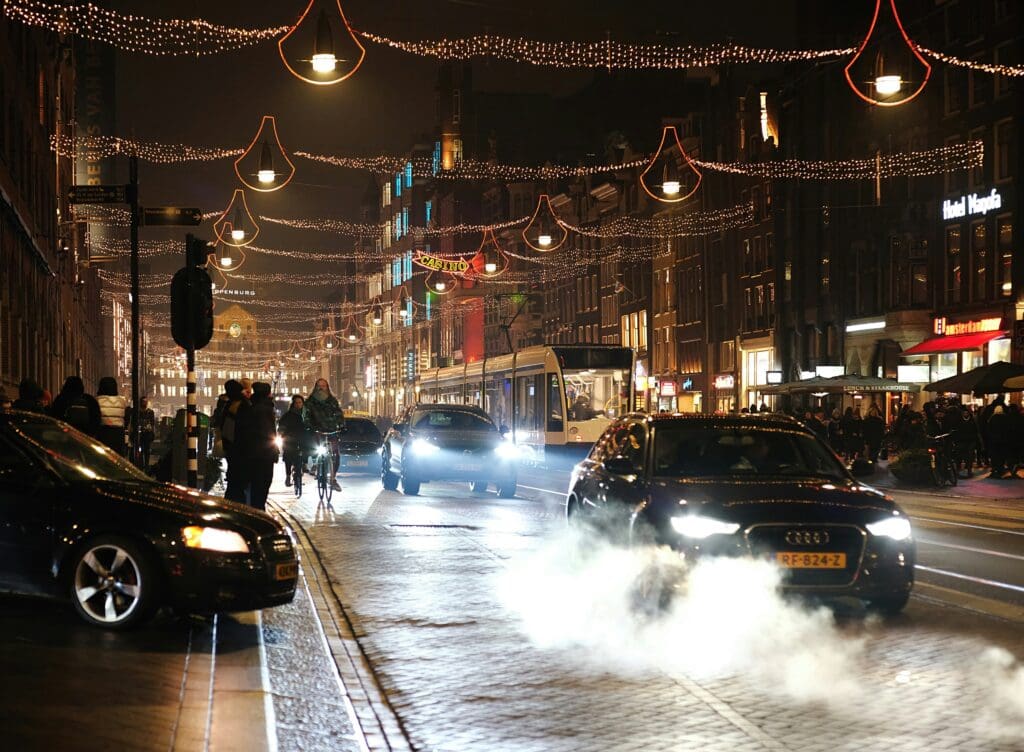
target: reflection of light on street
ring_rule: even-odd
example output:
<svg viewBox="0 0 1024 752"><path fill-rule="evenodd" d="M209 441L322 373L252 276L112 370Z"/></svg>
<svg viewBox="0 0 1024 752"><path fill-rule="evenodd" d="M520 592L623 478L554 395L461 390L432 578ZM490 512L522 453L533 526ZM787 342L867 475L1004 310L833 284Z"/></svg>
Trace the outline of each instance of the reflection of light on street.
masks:
<svg viewBox="0 0 1024 752"><path fill-rule="evenodd" d="M911 680L911 673L905 670L897 673L895 677L895 682L898 684L908 684Z"/></svg>

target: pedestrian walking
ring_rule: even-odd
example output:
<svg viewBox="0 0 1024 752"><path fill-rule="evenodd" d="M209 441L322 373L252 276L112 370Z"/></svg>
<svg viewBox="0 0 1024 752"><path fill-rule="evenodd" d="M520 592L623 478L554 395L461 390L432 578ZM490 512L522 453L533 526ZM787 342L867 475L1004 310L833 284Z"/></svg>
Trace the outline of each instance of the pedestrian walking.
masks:
<svg viewBox="0 0 1024 752"><path fill-rule="evenodd" d="M843 437L843 430L842 417L838 408L834 408L831 413L831 417L827 426L828 434L828 440L831 447L836 454L840 455L844 452Z"/></svg>
<svg viewBox="0 0 1024 752"><path fill-rule="evenodd" d="M54 400L50 410L52 416L91 436L98 436L101 424L101 417L99 405L94 397L86 393L82 379L77 376L68 376L65 381L59 394Z"/></svg>
<svg viewBox="0 0 1024 752"><path fill-rule="evenodd" d="M253 438L252 442L250 505L257 509L265 510L266 502L273 479L274 466L278 459L278 451L274 442L276 435L276 419L270 385L264 382L256 382L252 384L253 394L251 406Z"/></svg>
<svg viewBox="0 0 1024 752"><path fill-rule="evenodd" d="M954 441L958 470L962 465L966 478L973 478L973 470L979 442L979 431L973 413L964 405L959 411L959 419L953 429Z"/></svg>
<svg viewBox="0 0 1024 752"><path fill-rule="evenodd" d="M107 376L100 379L97 392L97 401L100 411L101 425L97 436L101 441L120 455L125 455L125 422L127 407L126 398L117 394L117 382L113 377Z"/></svg>
<svg viewBox="0 0 1024 752"><path fill-rule="evenodd" d="M1008 471L1007 463L1010 444L1010 420L1003 405L995 405L991 412L987 425L988 447L991 466L990 477L996 479L1004 478Z"/></svg>
<svg viewBox="0 0 1024 752"><path fill-rule="evenodd" d="M46 408L42 400L44 391L36 381L30 378L25 378L19 383L18 392L18 397L11 405L12 409L46 414Z"/></svg>
<svg viewBox="0 0 1024 752"><path fill-rule="evenodd" d="M155 436L156 419L154 411L149 406L148 398L142 397L140 401L140 407L137 418L139 423L140 451L143 469L148 469L151 459L151 449ZM135 415L133 415L130 428L134 431Z"/></svg>
<svg viewBox="0 0 1024 752"><path fill-rule="evenodd" d="M885 422L876 404L872 404L869 409L867 417L863 420L863 435L864 441L867 446L868 456L871 462L877 462L881 448L885 433Z"/></svg>
<svg viewBox="0 0 1024 752"><path fill-rule="evenodd" d="M281 417L278 424L278 432L282 438L282 445L286 476L285 481L286 486L292 486L293 471L296 466L301 466L304 452L308 442L308 430L303 418L304 398L300 395L293 395L289 409Z"/></svg>
<svg viewBox="0 0 1024 752"><path fill-rule="evenodd" d="M251 482L249 465L252 454L251 450L253 434L251 416L252 406L244 396L241 383L232 379L225 382L224 388L227 396L227 402L220 416L220 431L227 464L225 498L243 504L248 503Z"/></svg>

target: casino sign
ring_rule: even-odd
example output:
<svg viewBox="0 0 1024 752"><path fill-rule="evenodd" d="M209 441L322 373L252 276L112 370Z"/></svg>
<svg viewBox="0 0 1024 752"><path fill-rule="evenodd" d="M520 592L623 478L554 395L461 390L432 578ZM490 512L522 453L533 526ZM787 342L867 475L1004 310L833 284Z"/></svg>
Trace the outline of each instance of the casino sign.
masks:
<svg viewBox="0 0 1024 752"><path fill-rule="evenodd" d="M455 274L466 274L470 269L470 262L464 258L443 258L431 255L421 251L416 251L412 261L419 266L430 270L450 273Z"/></svg>

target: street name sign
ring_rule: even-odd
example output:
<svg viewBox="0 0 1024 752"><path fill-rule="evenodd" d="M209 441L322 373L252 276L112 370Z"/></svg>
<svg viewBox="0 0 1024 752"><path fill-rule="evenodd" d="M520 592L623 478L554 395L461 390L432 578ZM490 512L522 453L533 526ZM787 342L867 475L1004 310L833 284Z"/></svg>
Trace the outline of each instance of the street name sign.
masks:
<svg viewBox="0 0 1024 752"><path fill-rule="evenodd" d="M169 207L146 207L142 209L142 225L147 226L195 226L202 223L202 213L199 208L189 207Z"/></svg>
<svg viewBox="0 0 1024 752"><path fill-rule="evenodd" d="M70 204L96 204L119 203L131 203L130 190L131 186L127 185L78 185L68 188L68 199Z"/></svg>

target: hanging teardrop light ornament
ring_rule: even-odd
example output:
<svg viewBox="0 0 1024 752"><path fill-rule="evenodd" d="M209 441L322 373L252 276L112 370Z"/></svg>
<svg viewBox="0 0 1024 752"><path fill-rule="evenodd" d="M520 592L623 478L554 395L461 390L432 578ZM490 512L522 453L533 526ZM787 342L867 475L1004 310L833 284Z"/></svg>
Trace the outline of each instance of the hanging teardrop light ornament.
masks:
<svg viewBox="0 0 1024 752"><path fill-rule="evenodd" d="M322 339L319 346L329 355L338 350L339 343L338 338L333 331L328 331Z"/></svg>
<svg viewBox="0 0 1024 752"><path fill-rule="evenodd" d="M350 315L342 332L342 340L348 344L355 344L362 340L363 336L363 331L356 322L354 316Z"/></svg>
<svg viewBox="0 0 1024 752"><path fill-rule="evenodd" d="M470 261L470 271L466 276L477 277L487 279L492 279L498 277L506 271L509 265L509 258L503 251L492 228L486 228L483 232L483 237L480 247L475 255Z"/></svg>
<svg viewBox="0 0 1024 752"><path fill-rule="evenodd" d="M278 41L279 54L286 68L299 79L314 85L333 85L345 80L353 75L361 65L367 52L349 23L341 6L340 0L311 0L298 20ZM297 54L286 53L285 44L291 39L289 46L292 50L312 50L311 57L304 58ZM339 57L339 44L343 44L351 54L349 59ZM339 68L339 63L350 63L354 60L354 64ZM311 20L305 25L306 17L315 18L315 26ZM310 14L316 8L315 15Z"/></svg>
<svg viewBox="0 0 1024 752"><path fill-rule="evenodd" d="M371 317L370 319L373 326L379 326L383 324L384 313L378 298L371 310Z"/></svg>
<svg viewBox="0 0 1024 752"><path fill-rule="evenodd" d="M404 285L401 287L401 293L396 301L397 309L397 313L400 319L404 323L409 323L412 317L412 299Z"/></svg>
<svg viewBox="0 0 1024 752"><path fill-rule="evenodd" d="M432 271L427 277L425 281L425 285L428 292L438 295L447 295L454 291L458 284L456 277L450 273L446 272Z"/></svg>
<svg viewBox="0 0 1024 752"><path fill-rule="evenodd" d="M539 252L551 252L562 246L568 237L568 231L562 224L554 212L547 194L540 194L535 211L529 223L522 233L523 240L532 249Z"/></svg>
<svg viewBox="0 0 1024 752"><path fill-rule="evenodd" d="M237 272L242 266L246 259L246 255L241 246L232 246L222 243L218 243L208 257L207 264L220 272ZM230 233L232 224L228 221L225 232Z"/></svg>
<svg viewBox="0 0 1024 752"><path fill-rule="evenodd" d="M255 136L250 144L234 163L234 167L237 177L246 187L259 192L271 192L281 189L291 181L294 176L296 169L282 145L277 131L275 116L265 115Z"/></svg>
<svg viewBox="0 0 1024 752"><path fill-rule="evenodd" d="M292 360L300 360L304 358L306 352L296 341L287 352L287 357Z"/></svg>
<svg viewBox="0 0 1024 752"><path fill-rule="evenodd" d="M867 35L844 70L844 75L850 87L858 97L871 104L884 107L892 107L904 104L916 98L923 90L931 75L932 67L918 50L917 46L908 36L899 16L894 0L876 0L875 10ZM915 59L923 70L916 87L912 89L915 64ZM901 38L903 43L883 41ZM855 79L861 79L860 85Z"/></svg>
<svg viewBox="0 0 1024 752"><path fill-rule="evenodd" d="M670 125L664 127L661 141L656 153L640 175L641 186L650 197L662 203L679 203L691 197L697 191L703 176L687 154L680 141L676 127Z"/></svg>
<svg viewBox="0 0 1024 752"><path fill-rule="evenodd" d="M258 235L260 230L247 206L244 191L240 189L236 189L228 206L220 217L214 222L213 227L217 240L223 244L237 248L249 245Z"/></svg>

